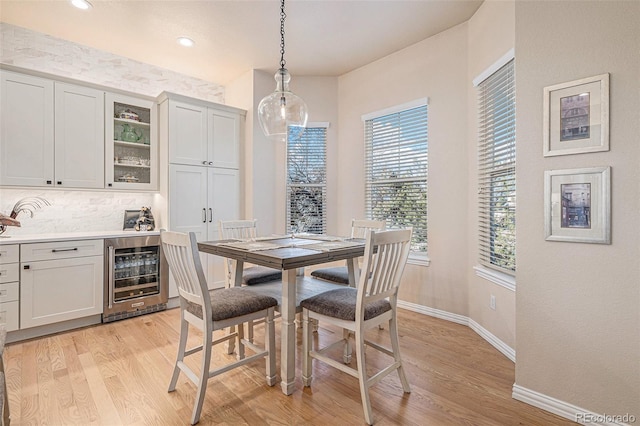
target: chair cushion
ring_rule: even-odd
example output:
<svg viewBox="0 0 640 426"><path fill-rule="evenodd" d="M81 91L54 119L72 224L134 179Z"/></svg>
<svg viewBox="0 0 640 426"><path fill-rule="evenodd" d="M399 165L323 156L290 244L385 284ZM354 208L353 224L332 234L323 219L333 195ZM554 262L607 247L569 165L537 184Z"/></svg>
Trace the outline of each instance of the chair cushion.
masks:
<svg viewBox="0 0 640 426"><path fill-rule="evenodd" d="M252 285L259 284L267 282L281 280L282 278L282 274L281 270L256 265L243 269L243 285Z"/></svg>
<svg viewBox="0 0 640 426"><path fill-rule="evenodd" d="M348 287L328 291L301 301L301 306L314 312L324 315L348 321L355 321L357 294L357 289ZM384 299L367 304L365 308L364 319L367 320L378 316L392 309L389 300Z"/></svg>
<svg viewBox="0 0 640 426"><path fill-rule="evenodd" d="M256 312L276 306L278 302L275 298L258 294L239 287L231 287L233 288L218 289L209 291L212 308L212 317L213 321L220 321ZM202 306L192 302L187 301L187 311L191 313L199 318L203 318L202 310Z"/></svg>
<svg viewBox="0 0 640 426"><path fill-rule="evenodd" d="M349 285L348 268L344 266L342 267L335 267L323 268L312 271L310 275L316 278L323 279L329 281L335 282L340 284Z"/></svg>

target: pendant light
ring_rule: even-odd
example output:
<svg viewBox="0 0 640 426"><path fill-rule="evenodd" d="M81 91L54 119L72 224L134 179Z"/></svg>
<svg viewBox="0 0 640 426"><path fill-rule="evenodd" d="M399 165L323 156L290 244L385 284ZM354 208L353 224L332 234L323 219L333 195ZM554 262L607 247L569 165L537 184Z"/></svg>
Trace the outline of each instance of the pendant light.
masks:
<svg viewBox="0 0 640 426"><path fill-rule="evenodd" d="M303 132L306 125L308 116L307 107L305 103L301 98L290 91L289 86L291 77L288 71L285 67L286 62L284 58L285 48L285 41L284 37L285 33L284 26L286 16L285 11L285 1L281 0L281 10L280 15L281 19L280 30L281 39L280 50L281 55L280 62L280 68L276 73L274 77L276 81L276 90L272 93L261 100L258 107L258 118L263 131L266 136L273 140L286 141L289 127L293 126L301 132Z"/></svg>

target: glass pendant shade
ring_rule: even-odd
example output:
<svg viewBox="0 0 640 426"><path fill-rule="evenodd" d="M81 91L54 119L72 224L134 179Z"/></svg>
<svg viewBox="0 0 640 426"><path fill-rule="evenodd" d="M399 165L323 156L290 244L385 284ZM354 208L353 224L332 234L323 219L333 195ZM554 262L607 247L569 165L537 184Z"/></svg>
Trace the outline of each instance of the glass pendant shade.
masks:
<svg viewBox="0 0 640 426"><path fill-rule="evenodd" d="M284 67L276 71L275 78L277 85L274 92L262 99L258 107L258 119L264 134L271 139L283 141L287 140L287 134L290 127L294 127L294 132L297 128L301 134L306 126L308 115L308 111L305 102L298 96L293 93L289 90L290 75Z"/></svg>

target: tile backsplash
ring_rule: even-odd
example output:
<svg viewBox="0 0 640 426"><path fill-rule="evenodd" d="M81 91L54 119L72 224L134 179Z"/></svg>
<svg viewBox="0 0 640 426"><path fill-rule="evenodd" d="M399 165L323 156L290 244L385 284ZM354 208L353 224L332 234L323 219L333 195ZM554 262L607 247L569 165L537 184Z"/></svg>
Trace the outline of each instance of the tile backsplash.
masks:
<svg viewBox="0 0 640 426"><path fill-rule="evenodd" d="M158 96L163 90L218 103L224 103L224 86L96 49L9 24L0 22L0 62L6 64L88 82L153 97Z"/></svg>
<svg viewBox="0 0 640 426"><path fill-rule="evenodd" d="M32 218L26 213L20 213L17 218L21 223L21 227L9 227L4 235L29 235L47 233L86 231L111 231L122 230L124 215L124 210L138 210L143 206L153 206L154 194L148 193L131 193L100 191L75 191L10 189L2 188L0 192L0 212L8 215L17 201L23 198L37 196L46 199L52 205L35 210Z"/></svg>

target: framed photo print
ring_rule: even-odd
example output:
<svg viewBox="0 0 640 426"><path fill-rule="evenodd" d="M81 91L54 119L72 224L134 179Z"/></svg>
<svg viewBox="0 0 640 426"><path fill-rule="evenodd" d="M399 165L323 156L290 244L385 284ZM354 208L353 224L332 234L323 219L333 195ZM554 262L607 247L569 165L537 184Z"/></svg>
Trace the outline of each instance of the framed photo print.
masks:
<svg viewBox="0 0 640 426"><path fill-rule="evenodd" d="M543 137L544 144L543 149L544 156L552 156L603 151L609 151L609 73L551 86L544 88Z"/></svg>
<svg viewBox="0 0 640 426"><path fill-rule="evenodd" d="M123 230L126 231L135 231L135 228L136 222L140 215L140 210L125 210L124 217L123 226Z"/></svg>
<svg viewBox="0 0 640 426"><path fill-rule="evenodd" d="M562 241L607 244L611 244L610 193L610 167L597 167L593 168L545 171L544 193L545 225L546 241Z"/></svg>

